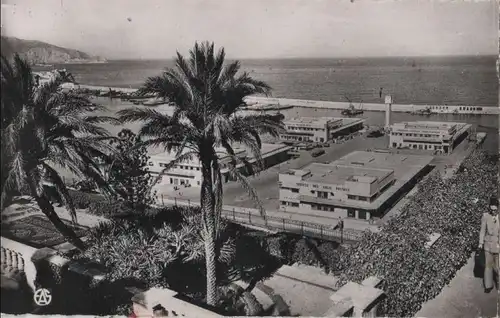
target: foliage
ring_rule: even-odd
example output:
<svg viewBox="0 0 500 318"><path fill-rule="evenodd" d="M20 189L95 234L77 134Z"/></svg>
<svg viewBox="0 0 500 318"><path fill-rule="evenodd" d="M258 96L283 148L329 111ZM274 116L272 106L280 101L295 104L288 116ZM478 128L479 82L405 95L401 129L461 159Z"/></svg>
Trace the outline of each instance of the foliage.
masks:
<svg viewBox="0 0 500 318"><path fill-rule="evenodd" d="M116 195L116 199L123 200L131 209L143 211L147 205L154 203L155 193L150 192L154 182L153 178L148 170L148 164L149 158L146 146L142 145L141 138L128 129L124 129L118 133L118 138L110 141L112 146L116 148L115 158L109 169L109 180L110 186L114 188Z"/></svg>
<svg viewBox="0 0 500 318"><path fill-rule="evenodd" d="M329 265L332 270L340 275L340 284L350 280L361 282L364 278L374 275L384 279L387 298L380 307L384 315L401 317L414 315L424 302L437 296L443 287L450 282L457 270L463 266L477 245L481 214L488 210L488 199L491 194L497 193L497 181L498 162L492 162L483 152L475 152L463 162L464 169L449 180L441 180L437 174L423 181L423 186L404 208L400 217L391 220L380 233L367 234L361 241L352 247L342 248L337 251L338 256L334 262ZM441 238L429 249L424 246L428 239L428 235L435 232L442 234Z"/></svg>
<svg viewBox="0 0 500 318"><path fill-rule="evenodd" d="M155 214L144 216L140 216L132 220L114 220L109 223L102 224L91 230L88 236L88 248L82 253L74 257L95 260L110 270L108 278L112 281L133 277L147 283L149 287L158 286L165 286L181 292L193 294L204 290L203 267L203 244L199 219L199 214L184 208L169 208ZM226 239L224 243L219 261L223 263L231 260L231 254L235 252L231 239ZM176 220L175 213L182 218Z"/></svg>
<svg viewBox="0 0 500 318"><path fill-rule="evenodd" d="M27 187L42 211L60 232L78 248L83 248L83 244L69 228L58 217L43 191L43 182L47 181L54 185L75 222L76 213L67 188L56 169L63 168L68 170L80 177L88 177L97 183L106 193L109 189L102 176L94 158L99 157L106 158L110 149L101 141L108 136L106 130L95 124L111 119L88 114L95 110L104 110L101 106L92 104L85 96L66 91L61 88L62 78L56 77L53 81L36 87L31 68L28 63L16 54L12 62L1 56L1 102L2 118L1 139L2 157L1 210L5 207L12 192Z"/></svg>
<svg viewBox="0 0 500 318"><path fill-rule="evenodd" d="M230 284L229 286L225 286L218 289L219 292L217 308L221 309L222 313L226 315L237 316L262 316L264 310L262 306L253 294L244 290L243 288L235 284Z"/></svg>
<svg viewBox="0 0 500 318"><path fill-rule="evenodd" d="M224 66L225 54L223 48L215 53L213 44L207 43L200 45L196 42L188 60L178 53L175 62L175 68L165 70L162 75L148 78L139 91L142 95L153 94L174 104L174 113L170 116L151 109L127 109L119 112L120 119L124 122L143 121L139 134L141 138L146 138L144 145L162 146L168 151L175 151L175 159L164 168L162 174L181 162L194 158L199 159L203 178L201 186L201 207L202 217L201 221L205 246L207 278L207 303L213 306L216 302L216 259L221 216L223 196L221 165L216 149L224 148L230 158L229 173L232 178L239 181L264 212L255 192L244 175L253 173L253 167L247 160L236 155L233 147L236 142L247 147L256 159L258 168L262 166L260 132L277 136L283 127L279 116L263 115L253 115L243 116L238 112L244 104L244 97L254 94L269 94L270 88L266 83L253 79L246 73L238 75L240 65L237 61Z"/></svg>

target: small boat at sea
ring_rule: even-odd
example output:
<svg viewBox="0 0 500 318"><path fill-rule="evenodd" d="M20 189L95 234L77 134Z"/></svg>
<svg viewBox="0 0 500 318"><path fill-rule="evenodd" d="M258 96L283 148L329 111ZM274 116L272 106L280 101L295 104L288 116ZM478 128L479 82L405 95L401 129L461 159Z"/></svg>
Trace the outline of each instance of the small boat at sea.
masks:
<svg viewBox="0 0 500 318"><path fill-rule="evenodd" d="M364 111L362 109L362 107L360 103L360 108L356 109L352 101L349 97L345 96L344 97L348 100L349 104L349 105L347 109L343 109L341 112L342 115L347 116L354 116L359 115L364 113Z"/></svg>
<svg viewBox="0 0 500 318"><path fill-rule="evenodd" d="M413 111L412 114L415 115L420 115L429 116L433 113L431 109L429 108L431 107L426 107L425 109L421 109Z"/></svg>

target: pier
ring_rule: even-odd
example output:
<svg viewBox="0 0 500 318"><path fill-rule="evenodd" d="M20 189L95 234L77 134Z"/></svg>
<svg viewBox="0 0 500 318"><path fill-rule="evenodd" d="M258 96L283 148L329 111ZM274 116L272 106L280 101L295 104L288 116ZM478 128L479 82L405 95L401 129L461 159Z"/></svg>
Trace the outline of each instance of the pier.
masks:
<svg viewBox="0 0 500 318"><path fill-rule="evenodd" d="M245 101L249 106L248 110L274 110L285 109L293 107L299 107L342 110L350 107L352 103L346 102L320 101L316 100L308 100L252 96L246 98ZM491 106L463 105L450 105L440 104L424 105L402 104L392 104L391 107L392 112L404 112L408 113L417 112L423 112L427 111L431 114L456 114L479 115L500 115L500 108ZM127 93L132 93L138 90L134 88L123 88L81 84L78 88L85 89L107 91L112 90ZM362 103L362 111L386 111L386 104L383 103Z"/></svg>
<svg viewBox="0 0 500 318"><path fill-rule="evenodd" d="M409 112L428 111L432 114L465 114L488 115L493 115L500 114L499 108L490 106L481 106L465 105L461 106L457 105L445 105L441 104L427 105L396 104L392 104L392 112ZM288 107L292 106L297 107L322 108L327 109L348 109L352 103L346 102L318 101L314 100L307 100L280 98L272 98L253 96L245 100L248 104L252 104L252 109L259 109L258 105L262 105L262 107L267 107L270 105L278 105L282 107ZM364 111L386 111L386 104L382 103L363 103L361 109Z"/></svg>

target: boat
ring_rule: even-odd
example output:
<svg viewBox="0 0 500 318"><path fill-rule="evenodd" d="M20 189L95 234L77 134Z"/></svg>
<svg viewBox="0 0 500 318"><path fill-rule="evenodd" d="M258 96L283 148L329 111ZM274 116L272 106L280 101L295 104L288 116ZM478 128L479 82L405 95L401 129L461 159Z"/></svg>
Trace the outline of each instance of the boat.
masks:
<svg viewBox="0 0 500 318"><path fill-rule="evenodd" d="M431 107L426 107L425 109L421 109L413 111L412 114L415 115L421 115L428 116L432 114L433 113L430 108Z"/></svg>
<svg viewBox="0 0 500 318"><path fill-rule="evenodd" d="M356 109L352 101L349 97L345 96L344 96L348 101L349 102L349 106L347 109L343 109L341 112L342 115L347 116L354 116L359 115L364 113L364 111L362 109L362 107L360 103L360 108Z"/></svg>

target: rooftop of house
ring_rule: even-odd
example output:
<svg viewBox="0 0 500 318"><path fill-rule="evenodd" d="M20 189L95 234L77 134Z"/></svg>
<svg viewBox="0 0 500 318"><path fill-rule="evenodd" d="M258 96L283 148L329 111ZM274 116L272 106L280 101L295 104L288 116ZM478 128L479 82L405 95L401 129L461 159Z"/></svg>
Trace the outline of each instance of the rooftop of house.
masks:
<svg viewBox="0 0 500 318"><path fill-rule="evenodd" d="M443 130L447 131L453 128L457 129L467 125L466 123L448 122L443 122L421 121L416 121L414 122L402 122L393 124L393 128L406 129L420 129Z"/></svg>
<svg viewBox="0 0 500 318"><path fill-rule="evenodd" d="M306 181L327 184L343 184L347 181L366 183L372 183L378 180L381 180L394 172L389 169L361 168L349 166L317 163L313 163L293 174L299 176Z"/></svg>
<svg viewBox="0 0 500 318"><path fill-rule="evenodd" d="M341 121L342 119L343 118L325 117L318 118L316 117L294 117L296 118L291 118L284 121L285 124L309 124L320 125L324 125L330 122Z"/></svg>

